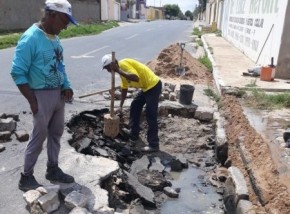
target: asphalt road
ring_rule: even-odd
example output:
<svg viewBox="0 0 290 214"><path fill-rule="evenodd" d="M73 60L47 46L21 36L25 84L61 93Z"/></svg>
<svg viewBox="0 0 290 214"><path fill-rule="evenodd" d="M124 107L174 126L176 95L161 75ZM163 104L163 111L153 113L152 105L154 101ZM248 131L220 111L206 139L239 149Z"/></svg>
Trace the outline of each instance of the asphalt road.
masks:
<svg viewBox="0 0 290 214"><path fill-rule="evenodd" d="M190 40L190 36L193 29L193 24L191 21L169 20L159 20L161 21L141 22L134 24L130 24L108 30L98 35L90 36L85 36L61 40L64 48L64 55L66 66L66 70L73 86L76 96L103 89L110 88L110 75L106 71L102 71L101 64L101 59L104 54L115 51L117 59L128 57L134 58L145 63L157 57L161 50L176 42L186 42ZM0 73L0 113L16 113L24 111L29 111L29 106L14 84L10 75L11 64L15 48L0 50L0 62L1 66ZM116 84L118 84L119 78L116 78Z"/></svg>

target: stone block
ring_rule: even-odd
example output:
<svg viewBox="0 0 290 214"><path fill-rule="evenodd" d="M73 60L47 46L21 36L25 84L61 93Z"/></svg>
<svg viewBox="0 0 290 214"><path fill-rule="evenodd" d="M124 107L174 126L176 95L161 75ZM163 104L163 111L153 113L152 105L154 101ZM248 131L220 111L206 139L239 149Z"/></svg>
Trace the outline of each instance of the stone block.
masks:
<svg viewBox="0 0 290 214"><path fill-rule="evenodd" d="M218 160L224 165L228 158L228 146L227 139L224 127L224 120L217 111L214 114L214 119L216 122L216 130L215 128L216 135L215 142L216 140L215 149L215 155L217 160Z"/></svg>
<svg viewBox="0 0 290 214"><path fill-rule="evenodd" d="M65 204L68 208L72 209L76 207L85 207L88 199L87 198L85 195L76 191L72 191L72 192L68 194L65 198Z"/></svg>
<svg viewBox="0 0 290 214"><path fill-rule="evenodd" d="M2 144L0 144L0 152L3 152L4 151L6 147Z"/></svg>
<svg viewBox="0 0 290 214"><path fill-rule="evenodd" d="M237 167L231 167L227 170L229 171L229 176L226 181L225 184L225 189L223 197L224 202L226 211L228 213L236 213L237 205L240 200L249 200L248 190L247 187L246 182L243 175Z"/></svg>
<svg viewBox="0 0 290 214"><path fill-rule="evenodd" d="M16 137L18 141L23 142L30 140L29 139L29 133L28 135L27 131L23 130L19 130L15 132Z"/></svg>
<svg viewBox="0 0 290 214"><path fill-rule="evenodd" d="M203 107L198 107L195 112L194 118L199 120L201 121L208 122L212 121L214 113L214 112L213 108Z"/></svg>
<svg viewBox="0 0 290 214"><path fill-rule="evenodd" d="M12 133L9 131L1 131L0 134L0 141L6 142L10 140L11 138Z"/></svg>
<svg viewBox="0 0 290 214"><path fill-rule="evenodd" d="M39 191L35 190L30 190L26 192L23 195L24 200L26 201L27 205L32 206L33 202L37 200L37 199L41 197L41 193Z"/></svg>
<svg viewBox="0 0 290 214"><path fill-rule="evenodd" d="M240 200L238 203L237 207L236 214L256 214L255 210L254 209L253 205L250 201L246 200Z"/></svg>
<svg viewBox="0 0 290 214"><path fill-rule="evenodd" d="M58 194L55 192L50 192L42 196L38 199L38 201L41 206L41 207L45 212L50 213L58 209L60 205L60 200L59 202Z"/></svg>
<svg viewBox="0 0 290 214"><path fill-rule="evenodd" d="M13 132L16 128L16 122L12 119L14 118L8 118L6 119L0 119L0 132L7 131Z"/></svg>

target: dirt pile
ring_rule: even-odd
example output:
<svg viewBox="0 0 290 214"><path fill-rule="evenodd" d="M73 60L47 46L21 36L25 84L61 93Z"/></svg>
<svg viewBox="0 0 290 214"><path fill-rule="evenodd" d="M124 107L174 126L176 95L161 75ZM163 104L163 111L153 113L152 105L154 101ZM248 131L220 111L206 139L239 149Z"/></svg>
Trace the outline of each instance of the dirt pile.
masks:
<svg viewBox="0 0 290 214"><path fill-rule="evenodd" d="M181 67L185 67L185 75L181 76L176 74L176 68L180 66L181 53L181 48L178 42L169 46L161 51L157 58L151 61L147 64L156 74L162 78L166 79L179 80L187 80L192 82L195 84L201 84L212 85L212 73L201 63L197 59L193 58L191 54L184 49L183 52L182 64Z"/></svg>

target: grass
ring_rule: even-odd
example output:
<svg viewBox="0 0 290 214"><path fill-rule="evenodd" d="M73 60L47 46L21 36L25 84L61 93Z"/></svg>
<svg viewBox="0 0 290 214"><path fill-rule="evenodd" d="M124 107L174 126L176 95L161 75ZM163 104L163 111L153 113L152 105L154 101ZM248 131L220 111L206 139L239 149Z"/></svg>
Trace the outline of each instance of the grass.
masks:
<svg viewBox="0 0 290 214"><path fill-rule="evenodd" d="M221 37L222 35L222 31L220 30L218 30L213 33L215 33L217 37Z"/></svg>
<svg viewBox="0 0 290 214"><path fill-rule="evenodd" d="M196 39L196 43L199 44L197 45L203 47L203 43L202 40L198 39L197 41Z"/></svg>
<svg viewBox="0 0 290 214"><path fill-rule="evenodd" d="M277 108L275 109L284 108L290 108L290 94L286 92L280 93L267 93L261 90L255 88L251 90L248 95L245 99L245 101L249 106L254 107L258 109L270 109Z"/></svg>
<svg viewBox="0 0 290 214"><path fill-rule="evenodd" d="M256 87L257 85L256 86L257 78L255 78L255 79L250 81L250 83L245 86L249 87Z"/></svg>
<svg viewBox="0 0 290 214"><path fill-rule="evenodd" d="M2 49L16 46L17 42L21 36L22 33L12 33L14 34L2 35L0 37L0 49Z"/></svg>
<svg viewBox="0 0 290 214"><path fill-rule="evenodd" d="M210 88L208 87L209 88L205 89L204 90L205 95L212 98L217 104L218 108L222 107L221 106L221 97Z"/></svg>
<svg viewBox="0 0 290 214"><path fill-rule="evenodd" d="M98 34L102 32L111 28L119 26L117 25L119 24L115 21L108 21L110 22L106 22L91 24L81 25L77 26L71 25L65 30L62 31L59 36L61 37L59 38L68 38L85 35L93 35Z"/></svg>
<svg viewBox="0 0 290 214"><path fill-rule="evenodd" d="M195 27L193 30L192 35L197 35L200 39L203 33L198 29L200 28Z"/></svg>
<svg viewBox="0 0 290 214"><path fill-rule="evenodd" d="M211 73L213 70L212 64L210 60L206 54L205 56L201 57L198 58L198 61L208 68Z"/></svg>
<svg viewBox="0 0 290 214"><path fill-rule="evenodd" d="M79 26L70 25L67 29L62 31L59 35L60 38L68 38L85 35L95 35L100 33L111 28L119 26L117 25L119 24L115 21L107 21L109 22L104 22L88 24L84 24L84 25L80 24ZM1 32L0 37L0 49L2 49L16 46L18 41L21 36L23 32L24 31L20 31L12 33L6 32Z"/></svg>

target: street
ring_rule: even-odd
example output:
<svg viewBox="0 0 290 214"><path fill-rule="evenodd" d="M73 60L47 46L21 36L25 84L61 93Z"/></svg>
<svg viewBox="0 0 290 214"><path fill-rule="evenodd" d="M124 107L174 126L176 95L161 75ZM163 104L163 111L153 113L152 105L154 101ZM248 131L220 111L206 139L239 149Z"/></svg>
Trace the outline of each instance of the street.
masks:
<svg viewBox="0 0 290 214"><path fill-rule="evenodd" d="M193 23L190 21L182 21L176 20L172 21L164 20L149 22L143 22L136 24L129 24L106 31L98 35L92 36L85 36L62 40L62 44L64 48L64 54L66 66L66 70L71 81L74 91L76 97L82 94L109 88L110 86L110 75L106 72L102 72L101 65L101 59L104 54L115 51L117 59L128 57L134 58L145 63L155 58L162 49L175 42L185 42L189 41L191 33L193 29ZM0 72L1 76L0 81L0 112L13 113L17 113L23 111L29 111L28 105L14 84L10 75L11 64L14 52L14 48L9 48L0 51L1 68Z"/></svg>

